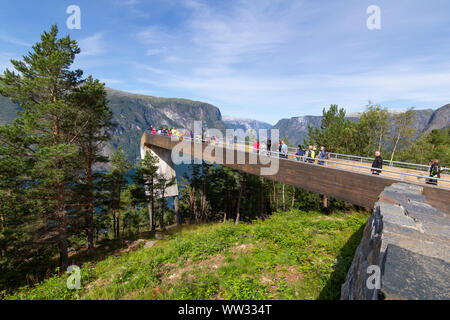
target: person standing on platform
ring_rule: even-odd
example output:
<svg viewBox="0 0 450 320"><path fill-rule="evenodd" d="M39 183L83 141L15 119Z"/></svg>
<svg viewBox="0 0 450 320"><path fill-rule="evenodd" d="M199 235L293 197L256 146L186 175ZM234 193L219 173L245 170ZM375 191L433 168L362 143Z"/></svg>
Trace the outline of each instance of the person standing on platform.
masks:
<svg viewBox="0 0 450 320"><path fill-rule="evenodd" d="M381 175L379 174L383 171L377 169L382 169L383 165L383 159L382 159L380 151L376 151L375 154L375 158L372 164L372 174L377 175ZM376 169L374 169L375 167Z"/></svg>

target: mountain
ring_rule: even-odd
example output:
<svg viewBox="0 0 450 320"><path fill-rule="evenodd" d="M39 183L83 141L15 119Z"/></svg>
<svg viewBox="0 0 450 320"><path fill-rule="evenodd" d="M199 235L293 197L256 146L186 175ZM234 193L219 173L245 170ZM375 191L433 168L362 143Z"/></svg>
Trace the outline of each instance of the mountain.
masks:
<svg viewBox="0 0 450 320"><path fill-rule="evenodd" d="M251 119L239 118L237 118L229 116L223 116L222 119L228 129L232 129L234 130L241 129L245 132L250 129L252 129L257 133L259 129L263 129L268 130L272 128L273 127L271 124Z"/></svg>
<svg viewBox="0 0 450 320"><path fill-rule="evenodd" d="M12 103L9 98L0 95L0 125L2 125L8 123L12 123L15 118L17 115L17 111L19 111L19 107L15 104Z"/></svg>
<svg viewBox="0 0 450 320"><path fill-rule="evenodd" d="M168 98L162 98L130 93L111 89L107 89L109 104L114 114L114 120L118 123L111 140L114 148L120 145L129 157L130 160L134 161L140 156L139 151L139 145L142 134L151 126L160 127L158 126L193 129L194 121L202 121L204 126L208 128L216 128L222 130L226 128L222 120L220 109L208 103L184 99Z"/></svg>
<svg viewBox="0 0 450 320"><path fill-rule="evenodd" d="M436 110L430 118L427 125L425 129L426 132L430 132L434 129L440 129L450 127L450 104L448 104Z"/></svg>
<svg viewBox="0 0 450 320"><path fill-rule="evenodd" d="M161 126L184 128L193 128L194 120L202 121L206 128L216 128L222 130L227 128L248 130L249 129L280 129L280 137L288 136L290 142L294 144L303 143L308 133L308 126L320 127L323 116L305 116L281 119L273 128L270 124L250 119L244 119L222 116L219 108L207 103L185 99L167 98L161 98L125 92L107 88L107 92L110 107L114 113L114 119L118 124L112 135L111 143L104 148L104 153L110 155L117 146L121 145L131 161L135 162L139 155L139 144L142 133L152 125L156 127ZM417 120L414 126L419 132L429 132L434 129L442 129L450 126L450 103L436 110L429 109L417 110L415 116ZM20 107L10 102L8 98L0 96L0 124L11 123ZM361 113L354 113L347 115L350 120L357 121ZM392 115L401 111L390 111Z"/></svg>
<svg viewBox="0 0 450 320"><path fill-rule="evenodd" d="M304 116L300 117L295 117L288 119L282 119L272 128L280 130L280 137L289 136L289 141L293 144L304 143L304 139L308 139L308 126L316 127L320 127L322 119L322 116ZM413 127L417 130L418 134L422 132L429 132L434 129L442 129L450 126L450 104L448 104L436 110L429 109L417 110L415 114L416 121ZM347 118L353 121L357 121L362 113L362 112L348 114ZM390 110L391 118L392 118L394 114L405 111L400 111Z"/></svg>
<svg viewBox="0 0 450 320"><path fill-rule="evenodd" d="M107 88L107 97L111 108L114 114L114 121L118 124L112 135L111 143L104 147L104 154L110 155L117 146L121 146L131 161L135 162L140 155L140 141L142 135L151 125L155 127L163 126L167 127L184 128L192 128L195 120L202 121L204 126L208 128L216 128L222 130L226 128L225 124L222 122L222 118L219 108L207 103L185 99L167 98L162 98L130 93ZM0 124L11 123L16 116L19 107L11 102L8 98L0 96Z"/></svg>
<svg viewBox="0 0 450 320"><path fill-rule="evenodd" d="M289 138L289 142L295 145L302 143L308 136L308 126L316 127L320 127L322 120L322 116L302 116L300 117L295 117L288 119L281 119L272 129L279 129L279 135L280 139L286 136Z"/></svg>

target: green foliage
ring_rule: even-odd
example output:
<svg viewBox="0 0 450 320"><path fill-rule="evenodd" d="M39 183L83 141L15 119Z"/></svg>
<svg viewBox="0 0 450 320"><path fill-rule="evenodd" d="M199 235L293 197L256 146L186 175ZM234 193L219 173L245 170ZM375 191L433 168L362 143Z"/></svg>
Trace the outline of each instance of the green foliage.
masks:
<svg viewBox="0 0 450 320"><path fill-rule="evenodd" d="M308 128L309 144L320 146L325 146L329 152L344 153L354 149L354 142L353 137L356 131L355 123L346 118L346 113L344 108L340 108L336 105L331 105L329 110L323 109L323 116L321 128L314 128L310 127Z"/></svg>
<svg viewBox="0 0 450 320"><path fill-rule="evenodd" d="M72 187L77 184L78 173L81 167L78 150L73 143L74 134L70 125L73 121L71 106L67 98L68 94L82 82L82 71L69 69L80 51L76 42L68 37L58 38L58 28L54 24L49 32L44 32L41 37L41 41L35 44L32 50L20 60L10 60L16 71L5 70L0 87L0 94L10 98L12 102L19 104L22 110L12 127L8 127L2 132L1 143L5 149L15 148L26 161L20 161L26 164L25 175L21 175L15 177L26 181L19 192L26 193L37 209L33 212L39 215L36 219L42 222L32 235L34 244L58 244L61 265L68 266L68 240L71 230L67 227L74 224L70 217L75 199ZM8 226L11 217L6 215L4 221ZM2 191L11 194L11 189L4 187Z"/></svg>
<svg viewBox="0 0 450 320"><path fill-rule="evenodd" d="M437 130L432 130L429 134L425 133L414 142L413 142L411 146L397 153L396 160L401 161L424 164L428 165L432 159L439 159L441 166L446 167L450 166L450 127L445 129Z"/></svg>
<svg viewBox="0 0 450 320"><path fill-rule="evenodd" d="M393 161L397 149L408 147L414 134L417 131L412 126L416 120L414 119L415 112L412 108L406 111L407 112L396 114L394 116L394 131L392 135L393 145L394 145L393 150L391 154L391 161Z"/></svg>
<svg viewBox="0 0 450 320"><path fill-rule="evenodd" d="M32 288L23 288L5 298L10 299L213 299L223 298L228 299L338 299L340 294L340 286L352 261L353 255L362 235L362 229L368 217L359 213L336 213L330 216L314 212L293 211L275 214L264 221L255 221L251 224L243 223L237 226L231 223L184 227L165 236L170 240L163 241L151 248L128 253L118 257L109 257L94 266L90 264L82 266L81 290L67 291L66 286L67 274L52 277Z"/></svg>
<svg viewBox="0 0 450 320"><path fill-rule="evenodd" d="M387 109L383 109L380 105L374 105L369 101L366 111L361 115L357 124L356 125L357 131L354 137L356 144L355 154L362 156L371 157L377 151L382 151L385 147L389 134L389 128L390 124L389 113Z"/></svg>

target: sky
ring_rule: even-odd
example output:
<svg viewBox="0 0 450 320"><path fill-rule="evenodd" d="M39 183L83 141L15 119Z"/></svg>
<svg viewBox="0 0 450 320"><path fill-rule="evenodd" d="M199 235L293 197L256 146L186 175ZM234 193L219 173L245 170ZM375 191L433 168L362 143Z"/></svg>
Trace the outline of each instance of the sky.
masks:
<svg viewBox="0 0 450 320"><path fill-rule="evenodd" d="M56 22L62 36L68 34L79 43L82 52L76 59L74 67L83 69L86 76L90 74L104 82L110 88L153 96L186 98L210 103L220 108L222 114L259 120L274 124L280 119L306 115L321 115L323 108L335 103L349 112L363 111L369 100L390 109L423 108L437 108L450 102L450 0L338 0L241 0L69 0L2 0L0 12L0 72L11 67L9 60L22 58L40 38L40 34ZM70 15L66 12L69 5L78 5L81 13L81 29L69 29L66 22ZM373 14L367 10L372 4L380 8L380 29L368 30L367 21Z"/></svg>

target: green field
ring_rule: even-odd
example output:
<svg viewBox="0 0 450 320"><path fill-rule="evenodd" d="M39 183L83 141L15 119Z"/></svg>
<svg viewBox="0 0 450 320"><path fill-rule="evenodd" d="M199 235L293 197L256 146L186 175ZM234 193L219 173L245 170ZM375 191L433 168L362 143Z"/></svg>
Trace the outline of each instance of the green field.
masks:
<svg viewBox="0 0 450 320"><path fill-rule="evenodd" d="M227 223L187 226L167 232L165 240L160 240L151 248L124 253L120 256L109 256L95 264L87 263L81 266L81 289L69 291L66 284L68 274L55 275L32 288L22 288L5 299L213 299L339 299L340 289L361 238L368 215L356 212L327 215L315 212L294 211L275 214L263 221L237 225Z"/></svg>

